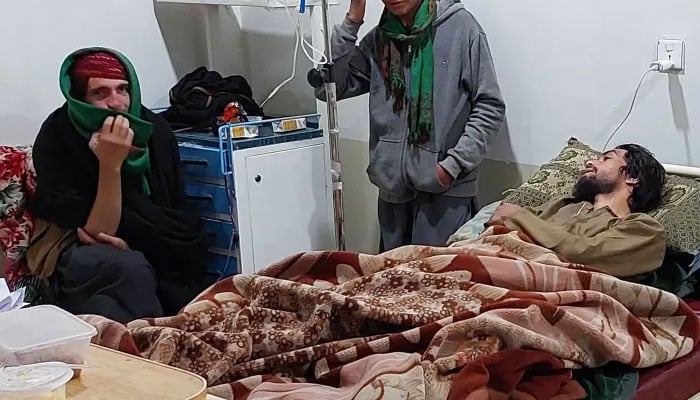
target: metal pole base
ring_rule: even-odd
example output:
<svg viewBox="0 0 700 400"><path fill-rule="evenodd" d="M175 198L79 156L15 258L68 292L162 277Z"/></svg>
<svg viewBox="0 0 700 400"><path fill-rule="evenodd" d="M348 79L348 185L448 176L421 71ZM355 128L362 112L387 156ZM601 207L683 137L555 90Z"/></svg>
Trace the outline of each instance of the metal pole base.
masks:
<svg viewBox="0 0 700 400"><path fill-rule="evenodd" d="M326 96L327 114L327 120L329 139L332 183L334 210L336 241L336 246L338 250L345 251L344 220L344 212L342 194L342 178L339 147L339 134L337 109L336 86L334 80L334 71L332 62L321 66L318 70L314 69L309 72L307 77L310 85L316 88L324 87Z"/></svg>
<svg viewBox="0 0 700 400"><path fill-rule="evenodd" d="M334 82L326 82L325 85L328 120L328 126L330 147L331 169L336 235L336 240L337 250L345 251L344 220L344 213L342 193L342 176L339 147L339 133L337 113L336 86Z"/></svg>
<svg viewBox="0 0 700 400"><path fill-rule="evenodd" d="M331 37L329 21L329 0L321 0L325 51L327 63L314 70L309 71L308 78L309 83L315 88L324 87L326 96L327 114L327 125L329 137L332 182L336 245L337 250L345 251L344 218L344 213L342 193L342 179L339 147L339 126L338 122L336 89L334 69L331 48Z"/></svg>

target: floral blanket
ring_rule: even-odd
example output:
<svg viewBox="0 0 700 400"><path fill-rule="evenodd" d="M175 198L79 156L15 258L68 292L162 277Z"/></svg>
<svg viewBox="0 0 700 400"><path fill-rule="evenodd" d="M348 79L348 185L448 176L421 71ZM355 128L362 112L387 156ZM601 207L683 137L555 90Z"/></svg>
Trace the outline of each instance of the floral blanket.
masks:
<svg viewBox="0 0 700 400"><path fill-rule="evenodd" d="M26 267L25 256L33 226L33 219L27 209L27 200L36 191L35 176L31 155L31 147L20 147L0 146L0 250L6 254L5 274L9 285L13 289L23 286L24 280L30 280L29 273Z"/></svg>
<svg viewBox="0 0 700 400"><path fill-rule="evenodd" d="M452 399L497 399L511 397L525 399L570 399L586 397L582 387L572 380L572 368L601 366L612 360L642 369L687 355L697 343L700 327L692 310L675 295L654 288L625 281L560 261L556 254L538 246L519 233L492 226L477 239L459 242L444 248L408 246L375 256L345 252L314 252L295 255L273 265L257 275L239 275L223 280L206 290L177 316L131 322L127 327L96 322L101 332L96 341L112 347L124 346L150 359L194 372L208 379L211 393L228 399L315 398L351 399L406 398Z"/></svg>

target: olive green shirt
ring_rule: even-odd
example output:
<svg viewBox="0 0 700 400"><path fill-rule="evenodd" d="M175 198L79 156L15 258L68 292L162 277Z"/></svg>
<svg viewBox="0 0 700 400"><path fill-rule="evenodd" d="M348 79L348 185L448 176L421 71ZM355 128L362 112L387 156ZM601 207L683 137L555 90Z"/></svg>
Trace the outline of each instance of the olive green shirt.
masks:
<svg viewBox="0 0 700 400"><path fill-rule="evenodd" d="M621 277L628 277L652 271L661 266L666 251L666 242L663 228L660 223L645 213L633 213L620 218L607 206L595 210L590 202L576 202L571 198L564 198L549 202L537 208L526 208L504 218L506 226L526 234L539 244L554 251L567 261L586 265L611 275Z"/></svg>

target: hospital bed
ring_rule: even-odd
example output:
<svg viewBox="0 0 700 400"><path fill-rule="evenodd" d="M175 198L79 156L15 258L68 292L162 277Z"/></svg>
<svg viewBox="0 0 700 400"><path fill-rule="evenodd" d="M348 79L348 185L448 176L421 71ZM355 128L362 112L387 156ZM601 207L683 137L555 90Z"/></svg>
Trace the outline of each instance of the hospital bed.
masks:
<svg viewBox="0 0 700 400"><path fill-rule="evenodd" d="M505 200L517 201L522 204L528 200L546 201L547 196L563 195L570 189L583 161L593 156L593 152L578 141L570 141L566 148L553 161L542 166L538 172L522 186L506 194ZM640 371L640 380L635 399L641 400L654 399L700 399L700 381L694 377L700 365L700 352L697 348L688 355L675 361ZM700 169L688 167L667 165L667 171L677 177L668 181L673 192L671 198L666 198L663 208L657 216L663 223L673 221L687 224L700 223L700 218L693 218L678 212L683 206L700 213L700 182L686 177L700 177ZM478 214L463 227L455 233L454 237L465 236L478 233L479 228L495 209L495 203L482 208ZM689 232L681 236L690 241L678 244L691 249L693 241L700 243L700 233ZM700 310L699 301L693 309ZM696 244L693 250L700 247Z"/></svg>
<svg viewBox="0 0 700 400"><path fill-rule="evenodd" d="M571 188L578 174L583 161L594 156L598 153L576 139L572 138L558 156L543 165L522 186L505 192L503 199L486 205L469 221L454 233L448 243L477 237L499 204L503 201L524 205L536 206L546 201L548 197L552 198L565 195ZM688 229L684 234L686 242L674 240L674 231L670 235L675 247L688 251L695 250L700 246L692 244L700 241L690 224L700 224L700 220L687 213L700 212L700 168L680 165L663 164L669 177L661 209L651 213L665 225L681 222L687 225L679 229ZM661 399L700 400L700 381L697 377L697 372L700 368L700 346L696 346L690 354L677 360L650 368L639 370L639 382L634 399L639 400ZM689 300L688 303L700 318L700 301ZM687 210L681 212L672 208L680 206Z"/></svg>

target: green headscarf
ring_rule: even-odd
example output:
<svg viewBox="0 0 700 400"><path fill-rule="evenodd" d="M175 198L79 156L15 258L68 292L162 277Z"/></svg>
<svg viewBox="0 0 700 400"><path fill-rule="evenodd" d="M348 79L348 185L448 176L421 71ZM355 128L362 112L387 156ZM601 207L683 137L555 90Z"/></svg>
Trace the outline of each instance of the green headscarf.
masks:
<svg viewBox="0 0 700 400"><path fill-rule="evenodd" d="M401 54L396 43L405 42L411 47L411 90L409 98L409 143L423 143L428 141L433 132L433 84L434 62L432 26L436 15L436 7L435 0L423 0L416 14L413 26L409 29L405 28L398 17L390 13L385 9L379 24L380 40L380 47L382 51L382 71L388 90L394 101L394 111L398 112L403 109L406 89L403 66L401 62Z"/></svg>
<svg viewBox="0 0 700 400"><path fill-rule="evenodd" d="M129 120L130 126L134 133L133 145L141 150L129 153L121 168L127 173L140 175L143 183L143 192L150 196L150 190L146 176L146 172L150 170L150 156L148 143L153 131L153 124L141 119L141 97L139 81L133 65L124 55L112 49L98 47L79 49L69 55L64 61L60 70L59 82L60 88L67 102L69 118L76 129L83 137L90 139L93 133L99 131L107 117L121 115ZM71 92L71 67L76 60L83 55L96 52L107 52L114 55L126 68L129 80L130 102L129 110L125 113L99 108L72 97Z"/></svg>

